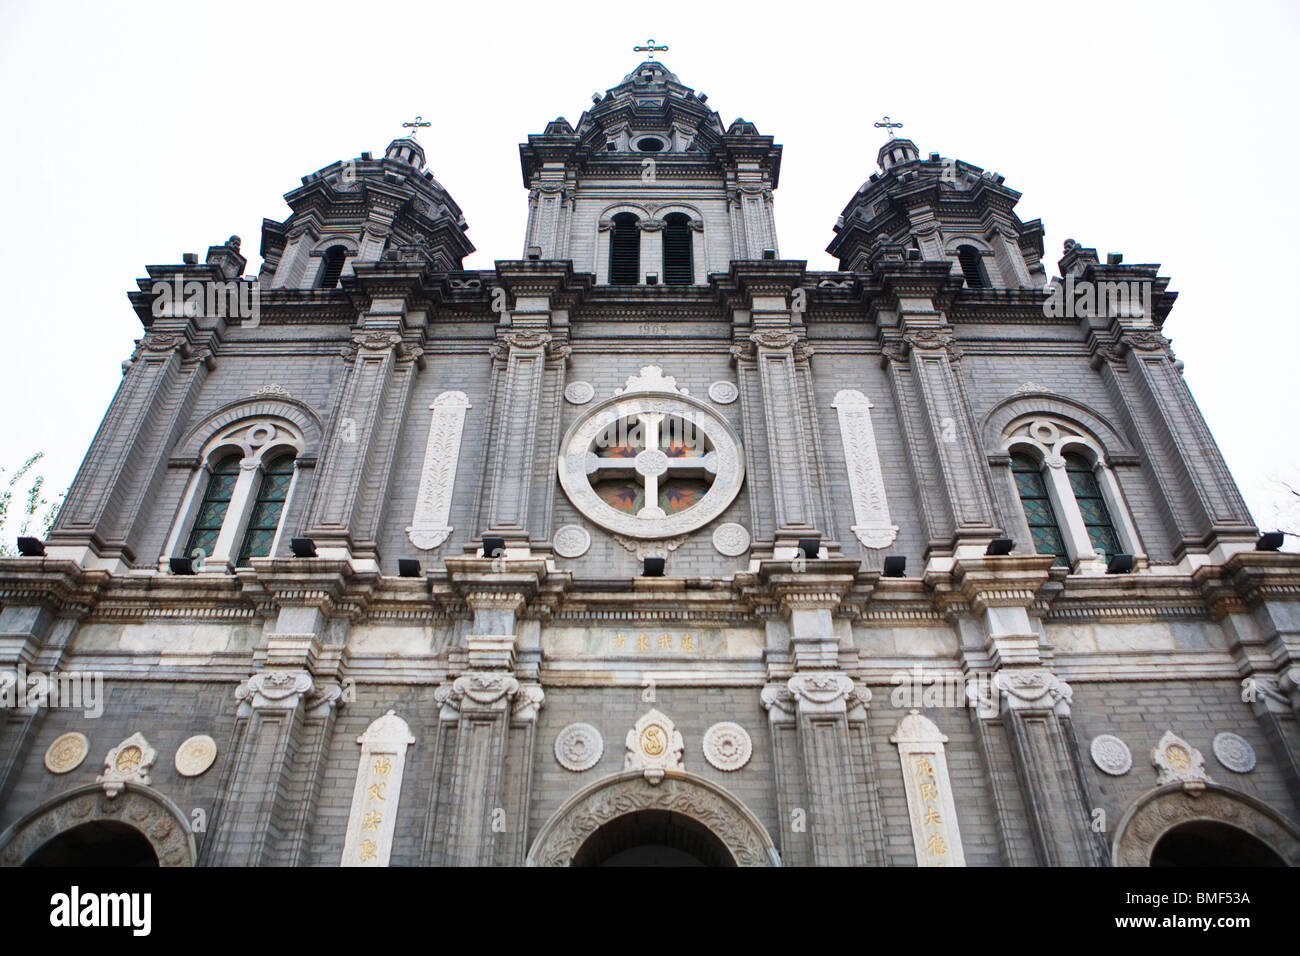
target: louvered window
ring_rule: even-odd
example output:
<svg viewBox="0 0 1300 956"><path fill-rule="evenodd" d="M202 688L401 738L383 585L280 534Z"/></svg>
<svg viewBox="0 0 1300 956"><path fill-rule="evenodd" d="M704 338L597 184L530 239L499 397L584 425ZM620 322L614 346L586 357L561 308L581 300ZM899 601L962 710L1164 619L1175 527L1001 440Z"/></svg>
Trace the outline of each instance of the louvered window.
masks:
<svg viewBox="0 0 1300 956"><path fill-rule="evenodd" d="M316 285L317 289L333 289L338 285L347 252L346 246L335 245L327 249L322 258L322 263Z"/></svg>
<svg viewBox="0 0 1300 956"><path fill-rule="evenodd" d="M294 459L292 455L284 455L265 466L242 545L237 564L245 567L251 557L260 557L269 554L278 528L292 478Z"/></svg>
<svg viewBox="0 0 1300 956"><path fill-rule="evenodd" d="M1013 475L1031 535L1034 551L1039 554L1052 554L1056 556L1055 565L1070 566L1069 557L1041 470L1037 462L1026 455L1013 455L1011 461Z"/></svg>
<svg viewBox="0 0 1300 956"><path fill-rule="evenodd" d="M958 247L957 252L960 265L967 285L973 289L982 289L988 287L987 279L982 265L980 252L973 246L963 245Z"/></svg>
<svg viewBox="0 0 1300 956"><path fill-rule="evenodd" d="M1097 479L1092 468L1081 455L1073 454L1065 456L1067 476L1087 529L1090 542L1095 550L1103 552L1108 560L1123 550L1116 534Z"/></svg>
<svg viewBox="0 0 1300 956"><path fill-rule="evenodd" d="M638 284L640 279L639 255L640 243L640 232L637 217L630 213L622 213L613 217L610 242L610 265L609 280L610 284Z"/></svg>
<svg viewBox="0 0 1300 956"><path fill-rule="evenodd" d="M665 227L663 233L664 284L677 285L691 285L694 280L692 252L692 241L690 217L681 213L672 213L665 217Z"/></svg>

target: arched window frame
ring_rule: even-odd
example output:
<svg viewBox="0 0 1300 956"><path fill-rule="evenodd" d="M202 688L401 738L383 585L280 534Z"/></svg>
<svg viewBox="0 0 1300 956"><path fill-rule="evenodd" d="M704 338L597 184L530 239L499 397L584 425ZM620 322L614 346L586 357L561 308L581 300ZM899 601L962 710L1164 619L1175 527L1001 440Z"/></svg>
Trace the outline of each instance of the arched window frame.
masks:
<svg viewBox="0 0 1300 956"><path fill-rule="evenodd" d="M312 287L319 290L328 291L338 287L344 269L350 257L347 247L341 243L333 243L324 248L320 256L320 264L313 282ZM333 277L332 283L326 281L335 259L337 260L337 272Z"/></svg>
<svg viewBox="0 0 1300 956"><path fill-rule="evenodd" d="M645 258L643 249L645 220L633 212L624 210L615 213L609 217L610 226L606 254L606 282L610 285L641 285L645 274ZM626 225L629 219L635 221L633 227L636 231L636 259L635 281L630 283L614 281L613 264L614 241L621 224Z"/></svg>
<svg viewBox="0 0 1300 956"><path fill-rule="evenodd" d="M170 556L194 557L181 551L187 543L216 466L232 454L240 456L239 473L213 552L196 565L196 570L225 572L233 569L243 544L249 520L264 473L264 465L286 454L294 456L293 472L281 511L270 555L278 550L300 474L300 459L306 444L300 431L292 423L277 417L245 418L227 426L204 446L197 466L188 483L181 507L168 539L160 567L164 569Z"/></svg>
<svg viewBox="0 0 1300 956"><path fill-rule="evenodd" d="M1135 555L1135 566L1145 568L1147 558L1117 481L1099 442L1090 435L1083 434L1078 425L1045 414L1020 417L1007 428L1002 452L1008 456L1020 451L1039 462L1073 568L1076 572L1103 573L1106 567L1105 557L1094 549L1066 469L1065 455L1077 454L1092 467L1114 531L1124 552ZM1008 461L1006 476L1017 504L1021 502ZM1026 536L1029 529L1022 510L1020 514ZM1026 434L1014 434L1026 428Z"/></svg>

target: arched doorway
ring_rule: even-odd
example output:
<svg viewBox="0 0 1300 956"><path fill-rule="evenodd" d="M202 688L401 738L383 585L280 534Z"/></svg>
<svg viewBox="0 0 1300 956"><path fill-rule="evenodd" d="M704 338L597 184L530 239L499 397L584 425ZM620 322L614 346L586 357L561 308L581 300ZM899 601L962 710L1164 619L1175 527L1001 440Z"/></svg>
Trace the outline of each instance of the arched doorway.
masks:
<svg viewBox="0 0 1300 956"><path fill-rule="evenodd" d="M187 820L170 800L151 788L129 782L117 797L109 797L97 784L90 784L61 794L19 819L0 836L0 866L194 866L197 848Z"/></svg>
<svg viewBox="0 0 1300 956"><path fill-rule="evenodd" d="M566 801L540 830L528 853L527 866L705 865L746 866L780 865L780 859L764 826L737 798L715 783L682 771L671 771L657 784L650 784L641 771L633 770L598 780Z"/></svg>
<svg viewBox="0 0 1300 956"><path fill-rule="evenodd" d="M148 840L139 830L118 821L105 820L82 824L59 834L41 846L23 862L22 867L158 867L158 857Z"/></svg>
<svg viewBox="0 0 1300 956"><path fill-rule="evenodd" d="M1248 833L1233 826L1212 821L1196 821L1174 827L1160 838L1152 851L1150 866L1154 868L1189 867L1235 867L1286 866L1285 861L1265 843Z"/></svg>
<svg viewBox="0 0 1300 956"><path fill-rule="evenodd" d="M1115 866L1300 866L1300 828L1262 801L1218 784L1207 783L1201 791L1187 791L1179 782L1151 790L1137 799L1119 823L1111 854Z"/></svg>
<svg viewBox="0 0 1300 956"><path fill-rule="evenodd" d="M571 866L590 867L651 866L655 867L736 866L735 861L723 843L709 829L690 817L664 810L646 810L626 814L603 825L590 835L574 855Z"/></svg>

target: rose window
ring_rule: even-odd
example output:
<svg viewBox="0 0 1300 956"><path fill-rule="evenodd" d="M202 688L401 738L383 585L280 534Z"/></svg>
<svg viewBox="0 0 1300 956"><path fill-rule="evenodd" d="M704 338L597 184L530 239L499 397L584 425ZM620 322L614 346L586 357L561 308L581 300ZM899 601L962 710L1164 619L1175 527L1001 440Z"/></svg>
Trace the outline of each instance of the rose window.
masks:
<svg viewBox="0 0 1300 956"><path fill-rule="evenodd" d="M612 531L638 538L669 537L695 530L719 515L734 499L744 478L740 445L728 426L703 403L662 385L663 393L622 394L596 407L568 431L559 462L560 483L573 503L587 518Z"/></svg>

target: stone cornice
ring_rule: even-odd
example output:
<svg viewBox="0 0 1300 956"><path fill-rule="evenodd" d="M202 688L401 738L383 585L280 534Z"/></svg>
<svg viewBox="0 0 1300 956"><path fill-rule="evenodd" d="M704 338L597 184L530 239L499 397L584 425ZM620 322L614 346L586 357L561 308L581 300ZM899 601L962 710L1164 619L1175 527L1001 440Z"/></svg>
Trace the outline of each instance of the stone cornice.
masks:
<svg viewBox="0 0 1300 956"><path fill-rule="evenodd" d="M1191 582L1199 591L1216 620L1227 614L1254 609L1265 600L1300 600L1300 554L1279 552L1243 551L1232 555L1224 564L1198 568L1191 576Z"/></svg>
<svg viewBox="0 0 1300 956"><path fill-rule="evenodd" d="M955 603L967 606L977 614L995 607L1032 607L1051 579L1050 570L1054 558L1049 555L1008 555L994 558L958 559L949 572L928 572L924 579L927 586L933 590L935 602L944 611Z"/></svg>
<svg viewBox="0 0 1300 956"><path fill-rule="evenodd" d="M85 616L95 604L99 594L111 582L107 572L83 572L74 562L49 558L20 558L0 558L0 606L18 605L39 606L57 615Z"/></svg>

